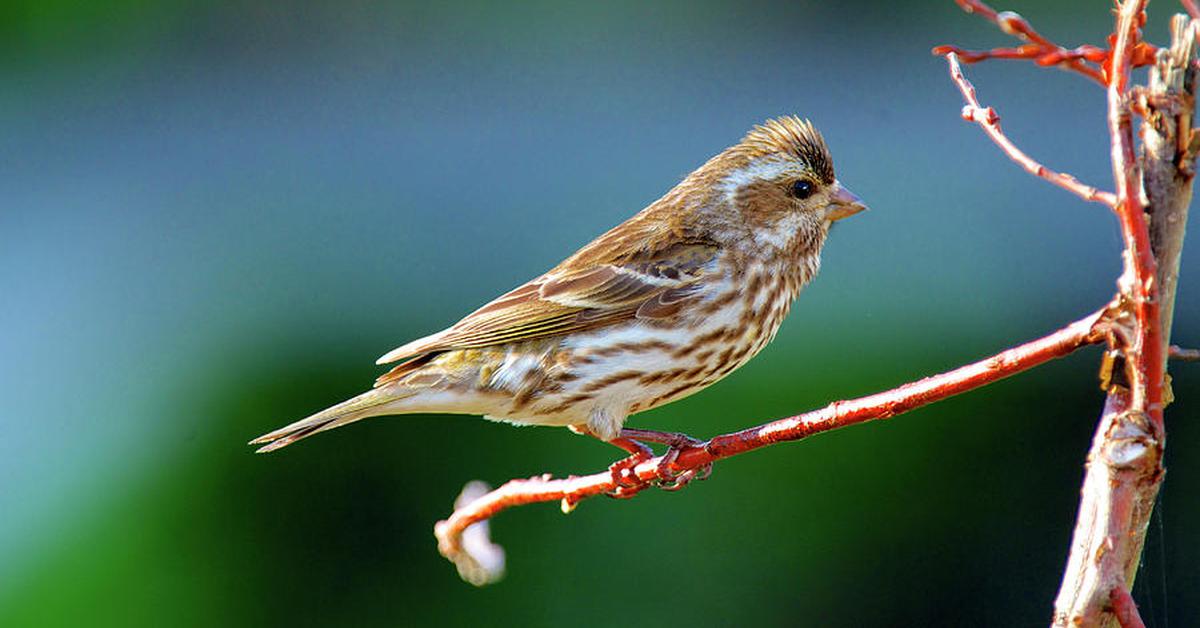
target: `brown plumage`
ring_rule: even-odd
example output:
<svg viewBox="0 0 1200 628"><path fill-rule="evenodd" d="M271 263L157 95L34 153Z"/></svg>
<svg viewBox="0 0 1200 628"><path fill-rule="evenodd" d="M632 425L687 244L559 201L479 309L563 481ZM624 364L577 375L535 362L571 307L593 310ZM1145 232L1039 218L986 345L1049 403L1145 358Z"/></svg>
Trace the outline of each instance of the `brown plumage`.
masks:
<svg viewBox="0 0 1200 628"><path fill-rule="evenodd" d="M824 140L809 122L786 116L755 127L742 141L709 160L656 202L579 250L550 271L486 304L447 329L403 345L380 358L379 364L408 359L380 377L369 392L251 441L265 453L310 435L370 416L424 412L469 413L519 424L565 425L607 440L617 439L627 416L678 399L712 384L746 362L772 339L797 293L818 271L820 253L831 223L865 209L860 200L837 182Z"/></svg>

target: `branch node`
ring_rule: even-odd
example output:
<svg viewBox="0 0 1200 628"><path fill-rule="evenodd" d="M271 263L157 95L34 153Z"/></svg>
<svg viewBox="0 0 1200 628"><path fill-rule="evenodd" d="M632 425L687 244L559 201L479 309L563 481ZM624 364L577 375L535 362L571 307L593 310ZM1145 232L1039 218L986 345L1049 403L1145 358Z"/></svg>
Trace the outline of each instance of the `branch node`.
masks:
<svg viewBox="0 0 1200 628"><path fill-rule="evenodd" d="M1028 34L1033 32L1029 23L1020 15L1013 11L1001 11L996 16L996 23L1000 30L1006 34L1028 40L1029 38Z"/></svg>
<svg viewBox="0 0 1200 628"><path fill-rule="evenodd" d="M1110 602L1117 621L1121 628L1145 628L1145 624L1140 617L1136 604L1129 592L1124 586L1115 586L1110 593Z"/></svg>
<svg viewBox="0 0 1200 628"><path fill-rule="evenodd" d="M1153 424L1146 413L1136 410L1128 410L1115 418L1106 437L1103 452L1106 464L1113 469L1133 469L1145 466L1147 461L1156 467L1158 458L1148 459L1147 454L1158 449L1159 445Z"/></svg>

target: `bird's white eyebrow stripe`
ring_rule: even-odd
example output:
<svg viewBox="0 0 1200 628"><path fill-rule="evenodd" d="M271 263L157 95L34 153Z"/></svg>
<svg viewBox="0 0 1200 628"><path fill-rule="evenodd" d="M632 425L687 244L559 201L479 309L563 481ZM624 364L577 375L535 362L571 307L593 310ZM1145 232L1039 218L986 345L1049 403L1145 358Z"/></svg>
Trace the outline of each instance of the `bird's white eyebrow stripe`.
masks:
<svg viewBox="0 0 1200 628"><path fill-rule="evenodd" d="M799 173L800 169L795 163L776 159L770 160L759 159L742 168L735 169L723 178L720 185L726 195L731 195L740 188L752 182L766 180L777 179L782 175L789 172Z"/></svg>

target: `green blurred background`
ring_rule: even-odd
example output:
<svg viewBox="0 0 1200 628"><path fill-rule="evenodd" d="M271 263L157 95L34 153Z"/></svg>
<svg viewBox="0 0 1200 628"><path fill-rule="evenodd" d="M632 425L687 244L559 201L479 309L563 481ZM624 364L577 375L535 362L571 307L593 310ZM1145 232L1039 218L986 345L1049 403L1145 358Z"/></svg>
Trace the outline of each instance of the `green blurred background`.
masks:
<svg viewBox="0 0 1200 628"><path fill-rule="evenodd" d="M552 504L520 508L496 519L493 536L508 549L509 577L484 590L466 585L437 553L431 532L465 481L601 471L617 452L561 429L517 429L468 417L418 416L367 421L268 456L254 456L244 441L369 387L381 352L446 325L482 302L540 272L663 193L687 172L767 117L793 112L814 119L831 143L840 177L874 209L837 226L823 268L768 351L722 383L685 401L633 418L632 425L712 435L899 384L1048 332L1107 301L1120 266L1117 224L1107 212L1026 176L959 116L961 98L928 48L942 42L985 48L1008 40L948 2L457 3L8 0L0 11L0 329L0 626L325 625L1045 625L1069 546L1084 458L1101 403L1093 349L986 389L904 416L761 451L719 464L712 478L675 494L652 492L626 503L593 498L567 518ZM1151 626L1186 625L1200 615L1200 456L1200 367L1175 367L1177 402L1169 411L1168 477L1135 593ZM1110 185L1102 92L1081 78L1020 63L969 67L985 103L999 107L1007 131L1030 153L1091 183ZM1064 43L1101 43L1111 24L1107 2L1005 2ZM1192 236L1177 306L1176 340L1200 343L1200 278ZM1172 2L1152 3L1150 34L1161 42Z"/></svg>

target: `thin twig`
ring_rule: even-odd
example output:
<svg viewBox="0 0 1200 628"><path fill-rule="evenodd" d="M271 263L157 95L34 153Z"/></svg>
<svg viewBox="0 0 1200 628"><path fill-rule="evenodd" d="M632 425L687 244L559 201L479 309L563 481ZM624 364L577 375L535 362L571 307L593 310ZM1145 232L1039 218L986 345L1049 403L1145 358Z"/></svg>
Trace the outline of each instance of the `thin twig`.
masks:
<svg viewBox="0 0 1200 628"><path fill-rule="evenodd" d="M1200 349L1186 349L1177 345L1171 345L1169 349L1169 358L1173 360L1184 361L1200 361Z"/></svg>
<svg viewBox="0 0 1200 628"><path fill-rule="evenodd" d="M1003 32L1029 44L1016 49L999 49L975 52L955 50L967 54L962 56L964 62L971 63L991 58L1013 58L1032 59L1041 65L1053 65L1079 73L1103 86L1106 82L1101 66L1088 65L1087 61L1102 63L1102 50L1093 46L1083 46L1073 49L1068 49L1053 42L1036 31L1029 22L1018 14L1010 11L998 12L980 0L954 0L965 12L979 15L996 25ZM935 54L944 54L951 51L938 52L935 48Z"/></svg>
<svg viewBox="0 0 1200 628"><path fill-rule="evenodd" d="M1101 69L1087 65L1084 61L1107 58L1108 52L1103 49L1089 45L1080 46L1073 49L1055 47L1052 51L1033 43L1013 48L1000 47L987 50L969 50L951 45L941 45L933 49L933 54L941 56L951 53L957 54L962 62L969 64L991 59L1012 59L1033 60L1036 64L1044 66L1058 66L1075 71L1103 86L1107 84Z"/></svg>
<svg viewBox="0 0 1200 628"><path fill-rule="evenodd" d="M1058 47L1056 44L1038 33L1029 22L1015 12L1009 11L998 12L980 0L954 0L963 11L970 14L977 14L995 24L1003 32L1018 38L1023 41L1033 44L1046 47Z"/></svg>
<svg viewBox="0 0 1200 628"><path fill-rule="evenodd" d="M959 54L962 63L973 63L989 59L1027 59L1043 66L1054 66L1079 73L1103 86L1108 86L1108 67L1110 63L1111 51L1091 45L1085 45L1070 49L1061 46L1038 33L1027 20L1015 12L1009 11L998 12L980 0L954 0L966 13L979 15L993 23L1002 31L1026 43L1016 48L996 48L984 51L969 51L953 46L941 46L934 48L934 54L943 55L953 52ZM1158 49L1152 45L1138 41L1130 49L1130 58L1133 68L1153 64Z"/></svg>
<svg viewBox="0 0 1200 628"><path fill-rule="evenodd" d="M928 404L980 387L1070 353L1086 345L1102 342L1102 335L1096 327L1105 315L1107 307L1049 335L1001 352L986 359L887 391L856 399L834 402L824 408L711 439L705 443L682 450L671 469L678 472L700 468L718 460L780 442L799 440L815 434L875 419L889 418ZM607 471L586 476L553 479L548 475L510 481L493 491L457 507L451 516L435 526L440 552L458 565L479 563L462 541L464 531L512 507L538 502L561 501L564 512L570 512L580 500L599 494L611 492L617 488L611 473ZM662 456L638 464L632 471L640 480L650 482L657 478ZM500 574L491 574L485 581L493 581Z"/></svg>
<svg viewBox="0 0 1200 628"><path fill-rule="evenodd" d="M1018 148L1002 131L999 124L999 116L992 107L981 107L974 87L964 75L956 53L946 54L950 75L962 94L967 104L963 107L962 116L965 120L977 123L993 142L997 144L1006 155L1031 174L1069 191L1086 201L1097 202L1112 208L1117 204L1114 194L1082 183L1071 175L1052 170L1034 160Z"/></svg>

